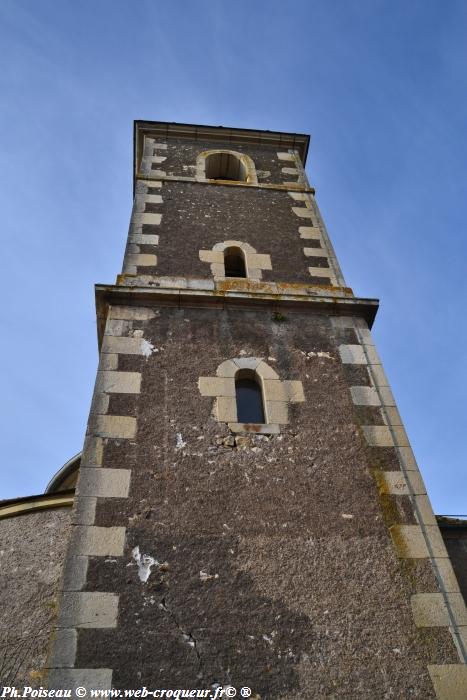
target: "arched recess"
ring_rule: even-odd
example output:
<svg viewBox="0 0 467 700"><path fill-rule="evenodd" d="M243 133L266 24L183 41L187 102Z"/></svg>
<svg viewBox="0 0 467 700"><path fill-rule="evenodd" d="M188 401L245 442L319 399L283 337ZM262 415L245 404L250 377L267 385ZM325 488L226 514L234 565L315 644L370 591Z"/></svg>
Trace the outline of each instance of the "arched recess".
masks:
<svg viewBox="0 0 467 700"><path fill-rule="evenodd" d="M240 182L248 184L258 184L255 166L253 160L247 155L236 151L220 149L215 149L202 152L197 156L196 171L198 180L219 180L231 182Z"/></svg>
<svg viewBox="0 0 467 700"><path fill-rule="evenodd" d="M225 277L242 278L247 278L247 271L245 257L243 251L240 247L232 246L224 249L224 271Z"/></svg>
<svg viewBox="0 0 467 700"><path fill-rule="evenodd" d="M276 433L280 432L280 425L289 423L288 408L289 404L305 401L301 381L281 380L276 371L260 357L241 357L227 360L218 365L215 376L199 378L198 384L201 395L215 398L213 416L217 421L227 423L232 432ZM239 420L246 415L239 404L238 387L251 390L250 407L254 401L258 410L254 415L259 419L259 405L261 398L262 420L247 421ZM254 382L257 386L253 386L250 382Z"/></svg>
<svg viewBox="0 0 467 700"><path fill-rule="evenodd" d="M244 277L253 280L262 280L262 270L272 270L271 257L267 254L258 254L254 248L247 243L236 240L228 240L222 242L216 243L211 250L203 250L199 251L200 260L211 264L211 272L214 278L218 280L228 277ZM229 250L236 256L242 256L244 265L241 269L237 261L237 271L234 264L230 269L231 272L241 272L244 274L229 274L229 267L226 268L226 258L229 254Z"/></svg>

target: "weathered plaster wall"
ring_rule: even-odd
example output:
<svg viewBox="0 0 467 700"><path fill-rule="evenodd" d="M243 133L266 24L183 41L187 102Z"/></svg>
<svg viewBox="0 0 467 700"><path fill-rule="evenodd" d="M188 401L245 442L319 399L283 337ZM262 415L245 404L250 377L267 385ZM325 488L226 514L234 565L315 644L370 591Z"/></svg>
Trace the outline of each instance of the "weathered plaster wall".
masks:
<svg viewBox="0 0 467 700"><path fill-rule="evenodd" d="M98 499L94 526L127 528L123 556L90 556L85 590L119 595L117 627L78 630L76 668L113 669L114 687L206 687L214 683L248 685L263 698L340 697L344 698L435 697L426 664L457 663L458 657L447 627L416 628L410 604L410 595L438 590L428 559L398 559L387 529L392 523L414 525L415 521L407 496L379 496L373 473L375 467L392 472L398 468L394 447L368 447L362 438L361 425L382 424L380 408L354 406L349 387L370 385L366 366L342 364L338 346L357 342L353 329L334 327L326 316L291 312L278 324L267 311L164 308L140 311L141 320L108 323L108 333L123 335L115 371L141 374L140 394L111 394L107 413L137 418L137 434L131 439L104 438L103 468L132 472L129 496ZM290 423L276 436L232 436L226 426L212 419L212 398L199 396L198 377L211 375L224 359L241 356L263 357L283 378L302 380L306 402L290 406ZM141 582L132 552L135 548L156 560L147 583ZM152 346L151 355L124 354L140 333Z"/></svg>
<svg viewBox="0 0 467 700"><path fill-rule="evenodd" d="M52 626L55 620L57 607L57 592L62 570L69 529L70 510L67 508L37 512L0 520L0 564L1 570L0 603L0 684L39 687L43 682L42 670L46 660Z"/></svg>

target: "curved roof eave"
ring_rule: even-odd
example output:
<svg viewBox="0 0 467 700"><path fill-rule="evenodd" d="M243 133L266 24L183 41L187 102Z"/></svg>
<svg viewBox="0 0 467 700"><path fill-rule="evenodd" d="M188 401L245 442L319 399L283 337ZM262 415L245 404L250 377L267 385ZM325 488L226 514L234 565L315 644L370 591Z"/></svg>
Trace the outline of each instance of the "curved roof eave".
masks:
<svg viewBox="0 0 467 700"><path fill-rule="evenodd" d="M81 460L82 452L79 452L64 464L61 468L52 478L47 485L44 492L45 494L56 493L61 490L64 490L64 483L79 469Z"/></svg>

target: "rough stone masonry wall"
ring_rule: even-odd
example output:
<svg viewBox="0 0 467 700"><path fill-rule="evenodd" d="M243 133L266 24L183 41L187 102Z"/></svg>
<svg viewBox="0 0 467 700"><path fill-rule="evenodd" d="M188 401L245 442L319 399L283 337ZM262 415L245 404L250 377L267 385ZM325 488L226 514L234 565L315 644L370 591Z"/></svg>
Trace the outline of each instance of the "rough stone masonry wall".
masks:
<svg viewBox="0 0 467 700"><path fill-rule="evenodd" d="M138 179L128 242L123 269L128 284L128 275L137 275L140 284L155 284L151 277L212 277L206 253L224 241L239 241L253 247L259 256L269 256L262 275L264 280L340 285L344 282L315 201L306 179L300 159L295 152L280 152L266 148L242 149L255 159L257 171L259 165L266 167L275 189L268 189L260 178L257 185L247 186L206 184L198 180L196 159L208 144L188 142L181 151L179 142L158 143L153 139L147 139L140 169L143 179ZM188 163L180 176L180 159ZM292 175L285 171L294 170L295 182L286 182ZM222 261L222 254L218 253L215 261Z"/></svg>
<svg viewBox="0 0 467 700"><path fill-rule="evenodd" d="M285 153L279 157L277 147L263 145L243 144L227 142L193 141L182 139L170 138L164 141L151 139L152 145L157 153L156 158L149 163L150 169L156 176L161 173L175 177L194 177L196 173L196 166L197 156L201 153L212 150L232 150L249 156L254 162L259 182L268 184L290 182L298 179L299 172L290 173L291 169L297 171L294 158ZM152 155L146 151L145 156L150 160Z"/></svg>
<svg viewBox="0 0 467 700"><path fill-rule="evenodd" d="M0 520L0 566L1 574L0 597L0 685L22 687L26 685L36 688L44 683L43 669L57 610L57 595L68 538L70 515L69 509L58 509L21 515Z"/></svg>
<svg viewBox="0 0 467 700"><path fill-rule="evenodd" d="M59 623L62 644L51 661L50 686L186 688L207 687L215 683L250 686L261 699L418 697L425 699L437 697L453 700L462 670L424 536L410 503L409 482L421 498L423 487L412 462L412 477L401 471L400 453L411 457L364 322L289 311L279 324L267 310L111 308L81 470L74 539L69 554ZM284 379L302 381L306 402L289 406L289 422L278 435L235 436L212 416L213 400L198 393L198 377L211 375L226 358L261 356ZM453 572L434 528L430 535L445 582ZM451 576L452 600L455 605L455 579ZM429 508L419 497L419 508Z"/></svg>
<svg viewBox="0 0 467 700"><path fill-rule="evenodd" d="M157 268L153 271L160 275L211 277L210 265L200 259L199 250L210 250L221 241L236 240L252 245L259 254L270 255L272 269L263 271L263 279L267 281L310 282L309 266L311 261L304 255L304 245L298 231L301 220L291 211L295 203L286 191L262 190L224 186L208 187L199 183L165 182L160 191L163 201L158 210L163 217L157 229L159 237L157 251ZM320 255L317 265L327 265L326 256ZM146 271L140 266L137 271L142 274Z"/></svg>

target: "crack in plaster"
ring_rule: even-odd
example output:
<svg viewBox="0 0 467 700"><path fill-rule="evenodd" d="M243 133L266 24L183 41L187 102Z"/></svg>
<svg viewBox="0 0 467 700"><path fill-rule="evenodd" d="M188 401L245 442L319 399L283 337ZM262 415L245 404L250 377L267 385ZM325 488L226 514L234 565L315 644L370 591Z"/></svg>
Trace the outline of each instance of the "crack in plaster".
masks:
<svg viewBox="0 0 467 700"><path fill-rule="evenodd" d="M204 682L205 675L204 662L198 647L198 642L193 633L186 630L183 627L175 614L168 606L164 597L159 604L159 608L165 612L173 622L181 634L183 639L194 651L196 655L198 663L198 679L203 682Z"/></svg>

